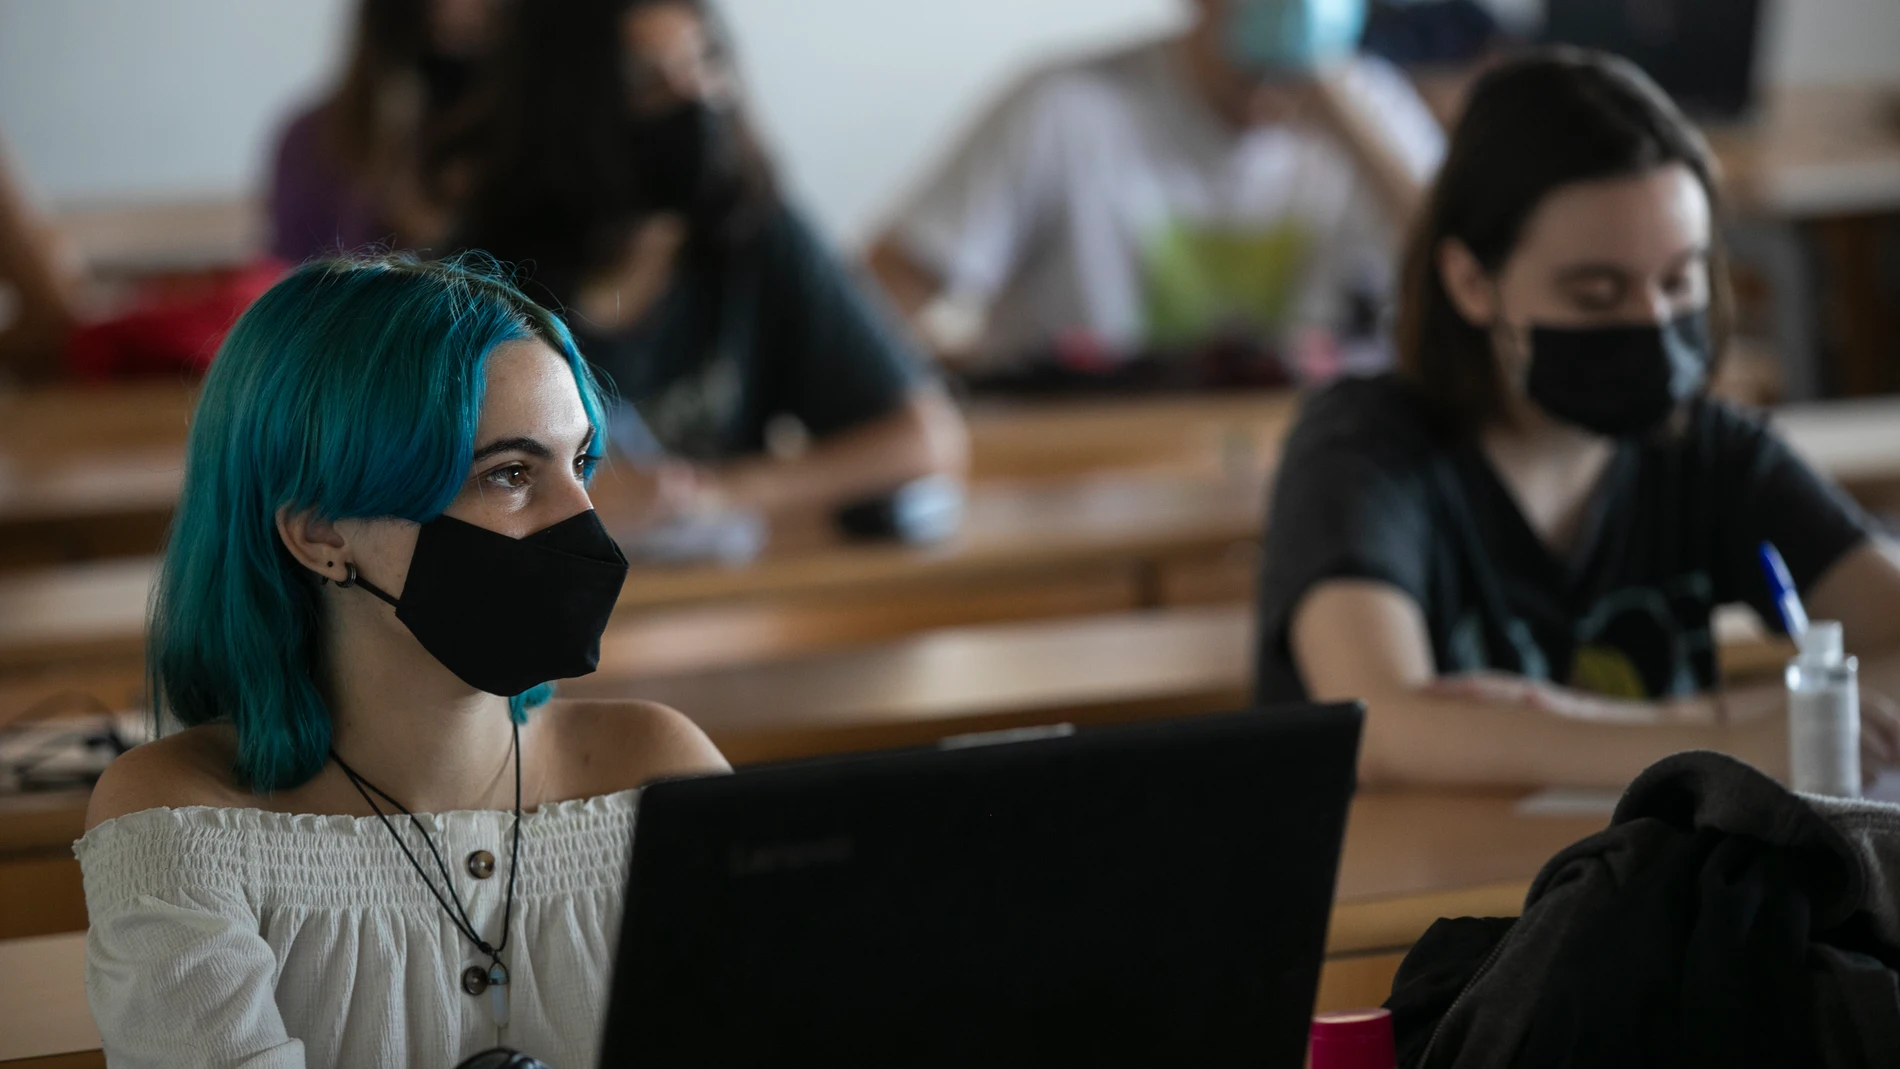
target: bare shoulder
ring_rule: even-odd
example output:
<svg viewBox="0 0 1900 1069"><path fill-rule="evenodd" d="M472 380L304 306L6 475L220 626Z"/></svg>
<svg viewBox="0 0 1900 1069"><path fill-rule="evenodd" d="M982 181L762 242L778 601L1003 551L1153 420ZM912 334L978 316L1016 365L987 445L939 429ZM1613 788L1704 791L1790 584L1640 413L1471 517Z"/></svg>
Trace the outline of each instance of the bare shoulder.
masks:
<svg viewBox="0 0 1900 1069"><path fill-rule="evenodd" d="M227 806L240 803L249 794L236 784L232 774L236 752L235 734L227 725L207 725L181 731L131 749L110 763L91 793L86 820L87 831L109 819L148 809L202 805Z"/></svg>
<svg viewBox="0 0 1900 1069"><path fill-rule="evenodd" d="M563 778L576 786L567 793L602 794L633 788L659 779L730 772L728 763L704 732L685 715L657 703L634 701L555 701L533 715L545 718L543 728L552 732L563 766Z"/></svg>

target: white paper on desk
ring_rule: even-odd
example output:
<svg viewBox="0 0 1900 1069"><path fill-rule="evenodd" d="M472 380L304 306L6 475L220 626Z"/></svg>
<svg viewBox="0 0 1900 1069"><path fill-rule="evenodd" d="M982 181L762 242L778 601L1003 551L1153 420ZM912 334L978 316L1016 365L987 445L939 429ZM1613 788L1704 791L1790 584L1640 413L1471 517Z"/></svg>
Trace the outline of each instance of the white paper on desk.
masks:
<svg viewBox="0 0 1900 1069"><path fill-rule="evenodd" d="M1600 816L1606 819L1612 814L1621 797L1622 791L1604 789L1560 787L1547 789L1522 798L1516 807L1517 814L1528 816Z"/></svg>

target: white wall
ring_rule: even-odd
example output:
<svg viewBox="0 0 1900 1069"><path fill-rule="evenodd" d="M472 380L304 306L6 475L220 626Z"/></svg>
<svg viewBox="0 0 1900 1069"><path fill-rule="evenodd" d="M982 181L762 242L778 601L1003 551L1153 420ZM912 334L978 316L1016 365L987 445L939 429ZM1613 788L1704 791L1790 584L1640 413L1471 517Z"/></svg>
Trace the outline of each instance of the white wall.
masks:
<svg viewBox="0 0 1900 1069"><path fill-rule="evenodd" d="M226 194L251 187L263 164L271 127L280 113L321 86L340 53L348 0L0 0L0 133L14 162L40 194L57 202L143 200Z"/></svg>
<svg viewBox="0 0 1900 1069"><path fill-rule="evenodd" d="M920 0L724 0L763 126L792 184L828 228L847 242L860 239L922 167L931 167L980 108L1036 59L1164 31L1186 8L1182 0L958 0L949 4Z"/></svg>
<svg viewBox="0 0 1900 1069"><path fill-rule="evenodd" d="M156 200L249 191L258 180L276 119L325 83L340 51L353 0L0 0L0 133L30 184L55 203ZM974 111L1027 63L1051 51L1069 52L1155 31L1179 20L1186 0L748 0L725 0L767 131L795 187L833 233L848 241L860 238L919 169L930 164ZM1782 0L1765 65L1778 81L1832 81L1874 78L1900 82L1900 0ZM1509 14L1534 20L1543 0L1492 0Z"/></svg>
<svg viewBox="0 0 1900 1069"><path fill-rule="evenodd" d="M1766 0L1773 5L1766 30L1771 44L1763 59L1769 78L1777 82L1792 83L1872 80L1900 84L1900 0Z"/></svg>

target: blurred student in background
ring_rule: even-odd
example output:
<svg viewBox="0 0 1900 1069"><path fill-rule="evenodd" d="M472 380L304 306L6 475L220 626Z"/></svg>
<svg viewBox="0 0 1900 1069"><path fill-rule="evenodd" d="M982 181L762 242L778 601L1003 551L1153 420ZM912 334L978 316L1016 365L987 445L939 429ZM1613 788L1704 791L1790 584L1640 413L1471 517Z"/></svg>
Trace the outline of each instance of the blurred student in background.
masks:
<svg viewBox="0 0 1900 1069"><path fill-rule="evenodd" d="M66 253L51 223L42 216L10 169L4 145L0 143L0 383L37 380L55 377L61 369L61 353L79 317L80 270L75 256Z"/></svg>
<svg viewBox="0 0 1900 1069"><path fill-rule="evenodd" d="M499 0L360 0L352 50L342 83L323 101L293 119L280 136L270 181L269 202L271 251L279 259L292 262L375 244L411 247L429 246L443 237L445 218L440 207L422 194L418 149L466 99L498 15Z"/></svg>
<svg viewBox="0 0 1900 1069"><path fill-rule="evenodd" d="M1710 614L1719 605L1744 601L1777 618L1756 552L1764 540L1778 545L1814 617L1838 620L1862 657L1900 648L1900 565L1867 516L1757 420L1703 396L1729 335L1730 302L1709 153L1698 132L1635 66L1598 54L1558 50L1507 63L1478 82L1408 252L1398 327L1399 374L1339 383L1309 402L1288 444L1274 493L1262 582L1260 688L1263 700L1363 698L1369 707L1361 770L1370 780L1622 786L1651 762L1681 749L1718 748L1780 774L1787 768L1783 686L1721 690ZM1893 764L1900 734L1889 704L1863 699L1863 763ZM1891 660L1862 678L1893 677Z"/></svg>
<svg viewBox="0 0 1900 1069"><path fill-rule="evenodd" d="M1174 362L1208 362L1214 352L1276 372L1281 362L1328 364L1333 337L1371 333L1378 298L1389 288L1399 235L1442 151L1442 131L1401 73L1380 61L1354 53L1366 16L1364 0L1193 0L1193 22L1184 34L1036 72L991 110L942 166L901 208L870 254L873 268L890 294L916 319L942 298L984 307L982 334L970 351L940 354L975 374L1054 367L1078 374L1107 373L1143 354Z"/></svg>
<svg viewBox="0 0 1900 1069"><path fill-rule="evenodd" d="M961 420L877 302L865 293L782 192L746 114L728 45L707 7L696 0L576 0L558 5L519 4L497 59L492 97L442 152L441 179L464 205L457 242L523 265L531 287L563 309L584 353L651 430L652 452L689 461L664 468L663 507L692 511L728 507L768 513L796 506L838 505L891 489L917 477L961 469L965 450ZM782 457L768 450L787 441L807 443Z"/></svg>

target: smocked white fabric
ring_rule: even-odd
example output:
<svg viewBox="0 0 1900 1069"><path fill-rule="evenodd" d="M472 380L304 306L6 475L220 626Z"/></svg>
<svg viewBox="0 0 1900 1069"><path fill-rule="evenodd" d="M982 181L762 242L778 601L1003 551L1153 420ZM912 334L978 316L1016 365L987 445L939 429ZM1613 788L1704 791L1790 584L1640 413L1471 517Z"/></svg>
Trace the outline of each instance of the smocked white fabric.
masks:
<svg viewBox="0 0 1900 1069"><path fill-rule="evenodd" d="M280 814L224 808L153 809L106 821L77 842L90 918L87 976L89 1000L111 1066L270 1069L297 1067L450 1067L485 1049L504 1045L534 1055L556 1069L590 1069L595 1065L621 915L638 791L548 805L523 817L513 930L504 958L512 973L510 1025L494 1027L488 995L470 996L460 985L465 968L488 964L455 929L377 818ZM500 932L507 888L511 812L467 811L424 816L475 925L492 942ZM465 860L478 849L495 855L495 872L488 880L471 877ZM406 829L406 840L423 864L434 868L418 834Z"/></svg>

